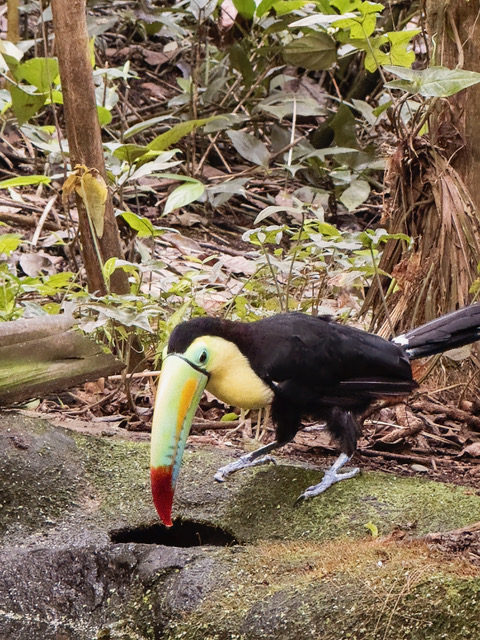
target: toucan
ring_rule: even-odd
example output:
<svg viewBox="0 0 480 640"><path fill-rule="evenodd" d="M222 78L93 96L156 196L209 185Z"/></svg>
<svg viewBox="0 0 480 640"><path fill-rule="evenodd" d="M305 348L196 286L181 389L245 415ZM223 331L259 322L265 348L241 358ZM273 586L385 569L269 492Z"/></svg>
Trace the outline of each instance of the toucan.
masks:
<svg viewBox="0 0 480 640"><path fill-rule="evenodd" d="M151 484L154 503L163 523L170 527L173 495L185 445L197 406L205 389L228 405L250 409L258 409L271 405L272 420L275 425L275 440L223 467L215 475L216 480L223 481L233 472L271 460L269 453L292 440L301 426L302 417L310 417L326 422L326 429L339 445L340 455L319 484L306 489L300 498L305 499L318 495L334 483L353 476L360 470L338 471L352 458L360 429L359 418L375 399L383 397L408 394L418 386L412 375L411 361L480 340L480 304L462 308L389 340L354 327L338 323L329 316L313 316L297 312L283 313L248 323L209 317L197 317L178 325L170 335L157 390L152 425L151 450Z"/></svg>

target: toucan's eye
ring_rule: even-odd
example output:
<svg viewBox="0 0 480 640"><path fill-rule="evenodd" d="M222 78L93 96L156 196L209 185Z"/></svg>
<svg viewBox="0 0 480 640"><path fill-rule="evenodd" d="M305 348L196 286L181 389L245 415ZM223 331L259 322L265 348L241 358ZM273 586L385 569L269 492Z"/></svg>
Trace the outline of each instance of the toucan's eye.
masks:
<svg viewBox="0 0 480 640"><path fill-rule="evenodd" d="M207 360L208 356L207 352L208 351L204 350L200 353L199 360L199 364L205 364Z"/></svg>

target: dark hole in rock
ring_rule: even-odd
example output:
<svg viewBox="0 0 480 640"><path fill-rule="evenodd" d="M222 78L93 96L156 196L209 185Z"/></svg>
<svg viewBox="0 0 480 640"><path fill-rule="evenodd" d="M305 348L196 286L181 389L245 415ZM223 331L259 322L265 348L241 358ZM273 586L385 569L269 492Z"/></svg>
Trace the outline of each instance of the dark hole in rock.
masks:
<svg viewBox="0 0 480 640"><path fill-rule="evenodd" d="M151 544L180 547L210 546L232 546L240 543L233 535L219 527L188 520L175 520L172 527L168 528L160 524L156 524L149 527L122 530L111 532L110 536L113 543L128 543Z"/></svg>

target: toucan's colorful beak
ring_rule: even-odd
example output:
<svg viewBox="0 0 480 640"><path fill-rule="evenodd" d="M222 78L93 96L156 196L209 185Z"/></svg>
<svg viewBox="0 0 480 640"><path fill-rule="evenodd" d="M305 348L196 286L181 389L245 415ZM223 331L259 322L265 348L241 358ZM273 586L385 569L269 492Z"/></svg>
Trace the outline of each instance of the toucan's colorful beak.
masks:
<svg viewBox="0 0 480 640"><path fill-rule="evenodd" d="M208 374L190 363L181 356L173 354L167 356L163 364L157 391L152 423L151 446L151 464L150 469L153 500L161 520L167 526L172 526L171 515L174 488L179 471L183 453L196 409L208 380Z"/></svg>

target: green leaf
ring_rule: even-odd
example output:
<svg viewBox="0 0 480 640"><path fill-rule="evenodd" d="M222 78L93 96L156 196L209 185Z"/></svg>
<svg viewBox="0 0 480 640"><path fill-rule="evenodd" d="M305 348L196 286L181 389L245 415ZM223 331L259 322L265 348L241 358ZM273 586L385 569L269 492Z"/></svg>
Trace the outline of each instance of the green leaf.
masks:
<svg viewBox="0 0 480 640"><path fill-rule="evenodd" d="M139 216L129 211L125 211L127 212L121 213L122 217L125 221L132 229L136 231L139 237L153 237L156 235L155 231L156 231L151 221L145 217Z"/></svg>
<svg viewBox="0 0 480 640"><path fill-rule="evenodd" d="M245 132L241 131L229 130L227 134L232 142L236 150L243 158L260 166L267 167L270 159L270 154L265 144L253 136Z"/></svg>
<svg viewBox="0 0 480 640"><path fill-rule="evenodd" d="M12 109L19 125L22 125L38 112L45 103L48 97L47 93L38 94L25 91L18 86L11 86L10 93L12 100Z"/></svg>
<svg viewBox="0 0 480 640"><path fill-rule="evenodd" d="M421 70L404 69L398 66L385 66L385 70L400 77L400 81L392 81L386 84L387 87L401 89L413 93L418 93L425 97L448 97L460 91L480 82L480 73L459 69L449 69L444 67L436 66Z"/></svg>
<svg viewBox="0 0 480 640"><path fill-rule="evenodd" d="M257 224L263 221L267 218L274 214L279 213L286 213L284 212L290 213L293 215L299 215L299 208L291 207L285 205L283 206L271 206L267 207L260 212L255 219L254 224Z"/></svg>
<svg viewBox="0 0 480 640"><path fill-rule="evenodd" d="M243 79L245 83L250 86L253 82L254 76L253 68L251 63L249 57L240 43L234 43L230 51L229 56L231 66L242 74Z"/></svg>
<svg viewBox="0 0 480 640"><path fill-rule="evenodd" d="M349 211L352 211L364 202L366 201L370 193L370 187L369 183L363 180L355 180L350 185L342 194L339 199Z"/></svg>
<svg viewBox="0 0 480 640"><path fill-rule="evenodd" d="M155 117L138 123L132 126L125 131L123 135L123 140L127 140L128 138L154 126L170 118L170 114L166 115Z"/></svg>
<svg viewBox="0 0 480 640"><path fill-rule="evenodd" d="M222 422L228 422L235 421L239 419L239 415L233 412L229 413L227 413L222 416L220 420Z"/></svg>
<svg viewBox="0 0 480 640"><path fill-rule="evenodd" d="M213 117L186 121L175 125L166 132L158 136L151 142L147 146L145 150L164 151L176 143L197 128L202 126L218 118L217 116L211 116Z"/></svg>
<svg viewBox="0 0 480 640"><path fill-rule="evenodd" d="M330 0L330 5L337 8L341 14L345 14L345 13L354 11L359 9L360 5L362 4L362 0Z"/></svg>
<svg viewBox="0 0 480 640"><path fill-rule="evenodd" d="M50 184L51 178L41 175L32 175L28 176L20 176L0 181L0 188L13 188L22 186L44 184Z"/></svg>
<svg viewBox="0 0 480 640"><path fill-rule="evenodd" d="M6 234L0 235L0 255L4 254L8 256L17 249L21 242L22 236L19 234L13 234Z"/></svg>
<svg viewBox="0 0 480 640"><path fill-rule="evenodd" d="M110 111L106 108L102 106L97 106L97 114L100 126L106 126L111 123L112 119L112 115Z"/></svg>
<svg viewBox="0 0 480 640"><path fill-rule="evenodd" d="M183 184L176 188L168 197L164 207L163 216L179 208L186 206L196 200L204 194L205 186L200 181L194 180L196 181L190 181Z"/></svg>
<svg viewBox="0 0 480 640"><path fill-rule="evenodd" d="M252 19L255 13L256 7L255 0L233 0L234 5L240 15L248 20Z"/></svg>
<svg viewBox="0 0 480 640"><path fill-rule="evenodd" d="M256 13L258 18L260 18L270 10L276 2L278 0L261 0L260 4L258 5Z"/></svg>
<svg viewBox="0 0 480 640"><path fill-rule="evenodd" d="M381 13L385 8L383 4L370 2L366 0L359 5L358 9L362 15L369 15L373 13Z"/></svg>
<svg viewBox="0 0 480 640"><path fill-rule="evenodd" d="M371 534L372 538L377 538L379 534L378 529L378 528L374 523L370 522L369 522L364 525L364 526Z"/></svg>
<svg viewBox="0 0 480 640"><path fill-rule="evenodd" d="M283 52L284 58L287 63L310 70L327 70L335 63L337 55L336 43L330 36L325 33L318 33L299 37L287 44Z"/></svg>
<svg viewBox="0 0 480 640"><path fill-rule="evenodd" d="M120 160L127 162L131 164L143 156L148 154L148 149L144 146L133 144L127 144L121 146L114 150L113 155Z"/></svg>
<svg viewBox="0 0 480 640"><path fill-rule="evenodd" d="M108 282L115 271L117 267L116 265L118 258L114 257L112 257L105 262L103 266L103 274L106 281Z"/></svg>
<svg viewBox="0 0 480 640"><path fill-rule="evenodd" d="M280 0L274 3L274 7L275 11L278 16L286 15L303 8L307 3L308 5L309 0Z"/></svg>
<svg viewBox="0 0 480 640"><path fill-rule="evenodd" d="M350 108L346 104L341 104L338 108L337 112L331 123L331 127L334 132L334 139L337 146L342 147L346 147L357 148L357 143L355 118Z"/></svg>
<svg viewBox="0 0 480 640"><path fill-rule="evenodd" d="M59 71L58 62L56 58L41 58L37 57L26 61L18 66L15 71L15 78L19 81L24 80L38 89L40 93L45 93L49 91L52 85L58 79Z"/></svg>

